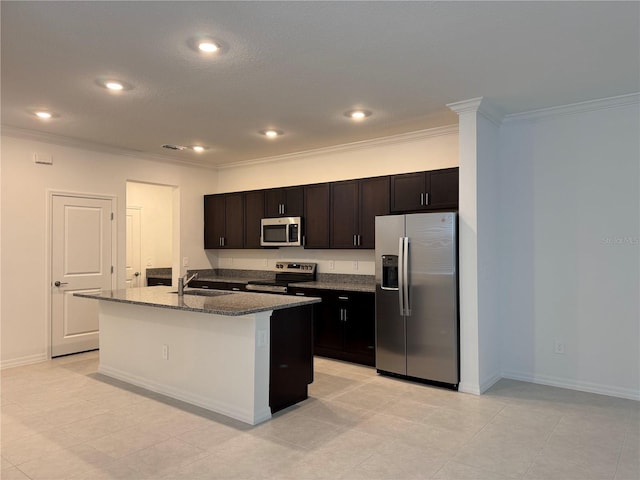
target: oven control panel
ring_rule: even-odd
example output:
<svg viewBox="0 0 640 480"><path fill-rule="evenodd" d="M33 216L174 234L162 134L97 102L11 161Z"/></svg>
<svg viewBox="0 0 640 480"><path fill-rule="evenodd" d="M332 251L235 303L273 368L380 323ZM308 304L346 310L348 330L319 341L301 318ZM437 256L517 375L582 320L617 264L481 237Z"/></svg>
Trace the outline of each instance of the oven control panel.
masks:
<svg viewBox="0 0 640 480"><path fill-rule="evenodd" d="M310 275L315 275L316 268L317 264L313 263L284 262L280 261L275 263L275 268L277 273L302 273Z"/></svg>

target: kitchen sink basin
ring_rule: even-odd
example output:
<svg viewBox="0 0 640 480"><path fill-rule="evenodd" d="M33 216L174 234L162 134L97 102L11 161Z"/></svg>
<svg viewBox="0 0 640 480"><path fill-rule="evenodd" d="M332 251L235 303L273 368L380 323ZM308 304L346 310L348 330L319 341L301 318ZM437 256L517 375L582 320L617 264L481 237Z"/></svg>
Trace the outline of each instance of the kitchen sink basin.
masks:
<svg viewBox="0 0 640 480"><path fill-rule="evenodd" d="M201 296L212 297L231 294L232 292L221 291L201 290L186 290L183 295ZM174 290L173 294L178 294L178 292Z"/></svg>

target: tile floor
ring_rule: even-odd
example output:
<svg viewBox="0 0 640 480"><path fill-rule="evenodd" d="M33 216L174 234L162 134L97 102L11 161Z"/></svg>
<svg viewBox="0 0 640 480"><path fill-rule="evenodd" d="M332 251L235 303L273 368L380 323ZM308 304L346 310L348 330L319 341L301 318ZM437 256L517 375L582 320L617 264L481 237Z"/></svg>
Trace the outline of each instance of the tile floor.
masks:
<svg viewBox="0 0 640 480"><path fill-rule="evenodd" d="M548 479L598 479L636 480L640 478L640 406L638 402L507 380L499 381L487 394L479 397L378 376L374 369L317 358L315 381L310 388L310 399L277 415L270 421L254 427L97 375L98 352L92 352L2 371L1 396L1 479L244 479Z"/></svg>

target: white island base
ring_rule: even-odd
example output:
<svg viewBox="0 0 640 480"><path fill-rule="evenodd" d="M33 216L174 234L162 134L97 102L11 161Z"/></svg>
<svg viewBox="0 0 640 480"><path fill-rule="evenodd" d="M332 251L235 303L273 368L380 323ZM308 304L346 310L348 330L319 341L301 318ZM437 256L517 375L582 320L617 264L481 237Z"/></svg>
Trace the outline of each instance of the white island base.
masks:
<svg viewBox="0 0 640 480"><path fill-rule="evenodd" d="M214 411L252 425L271 419L269 403L269 367L270 311L234 316L159 308L123 303L100 301L100 354L99 373Z"/></svg>

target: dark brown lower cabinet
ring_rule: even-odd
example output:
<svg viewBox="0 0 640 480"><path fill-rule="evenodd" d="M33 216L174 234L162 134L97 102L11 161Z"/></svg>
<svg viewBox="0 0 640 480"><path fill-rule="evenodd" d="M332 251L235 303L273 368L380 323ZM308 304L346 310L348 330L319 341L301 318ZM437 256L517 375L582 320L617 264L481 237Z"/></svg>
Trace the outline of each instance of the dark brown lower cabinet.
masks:
<svg viewBox="0 0 640 480"><path fill-rule="evenodd" d="M308 385L313 382L313 305L305 306L276 310L272 314L270 324L270 374L269 403L272 413L276 412L308 398Z"/></svg>
<svg viewBox="0 0 640 480"><path fill-rule="evenodd" d="M314 324L314 354L371 366L375 366L375 294L367 292L358 292L312 289L295 287L290 289L292 294L318 297L322 298L322 303L315 305Z"/></svg>

